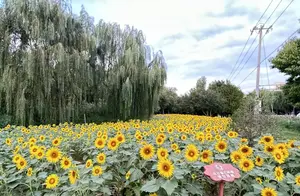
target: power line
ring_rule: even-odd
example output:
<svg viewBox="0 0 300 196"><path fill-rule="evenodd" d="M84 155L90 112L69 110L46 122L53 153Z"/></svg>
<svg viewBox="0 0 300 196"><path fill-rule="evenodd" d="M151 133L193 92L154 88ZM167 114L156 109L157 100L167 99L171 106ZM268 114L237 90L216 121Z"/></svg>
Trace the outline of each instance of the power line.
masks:
<svg viewBox="0 0 300 196"><path fill-rule="evenodd" d="M275 12L279 6L282 2L284 0L280 0L280 1L272 12L262 26L263 26L268 22ZM254 40L252 44L249 48L247 52L245 54L243 59L245 58L252 46L256 39L258 35L258 33ZM234 75L234 74L240 66L242 64L243 60L242 60L232 75L231 79ZM231 80L234 80L239 73L240 73L243 68L244 68L245 64L243 66L238 73L238 74L235 75L234 79ZM249 58L251 58L252 54L253 56L254 51L253 51ZM270 6L273 1L272 0L268 7ZM253 29L256 27L258 23L257 23ZM255 49L256 51L257 46Z"/></svg>
<svg viewBox="0 0 300 196"><path fill-rule="evenodd" d="M266 57L259 63L261 63L265 61L267 59L282 46L293 36L299 31L300 31L300 29L298 29L294 32L283 42L275 49ZM240 86L252 73L256 70L258 66L256 66L244 79L238 86Z"/></svg>
<svg viewBox="0 0 300 196"><path fill-rule="evenodd" d="M283 14L288 8L292 3L294 0L291 0L291 1L286 7L280 14L272 24L271 27L272 27Z"/></svg>
<svg viewBox="0 0 300 196"><path fill-rule="evenodd" d="M249 41L252 34L251 32L240 54L230 74L228 78L229 80L230 78L231 77L236 66L238 62L246 47ZM269 8L271 4L272 4L274 0L271 0L271 1L261 16L257 22L255 26L257 26L260 21L263 17L266 12Z"/></svg>
<svg viewBox="0 0 300 196"><path fill-rule="evenodd" d="M275 20L272 24L271 27L275 24L278 20L288 8L294 0L291 0L291 1L280 14ZM266 23L271 17L282 1L282 0L277 4L277 6L276 7L271 14L267 20L264 24L266 24ZM250 76L258 67L257 65L254 70L253 69L251 73L250 71L250 73L246 78ZM266 34L264 34L264 36L262 37L262 41L263 40ZM244 82L245 78L239 85L239 87L241 83ZM256 51L257 46L255 49ZM260 63L260 65L262 61L263 62L262 60ZM298 31L297 29L296 33ZM290 38L289 36L288 40ZM254 53L253 51L252 55ZM273 51L274 52L277 50ZM252 56L251 54L250 57ZM244 63L244 65L243 68L245 65Z"/></svg>

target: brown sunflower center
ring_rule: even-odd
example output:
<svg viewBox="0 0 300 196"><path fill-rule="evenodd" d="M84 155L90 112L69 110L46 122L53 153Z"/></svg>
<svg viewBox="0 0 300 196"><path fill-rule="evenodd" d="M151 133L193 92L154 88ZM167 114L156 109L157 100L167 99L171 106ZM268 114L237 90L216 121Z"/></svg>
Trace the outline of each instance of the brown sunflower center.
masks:
<svg viewBox="0 0 300 196"><path fill-rule="evenodd" d="M276 157L277 159L281 159L281 155L278 153L277 152Z"/></svg>
<svg viewBox="0 0 300 196"><path fill-rule="evenodd" d="M165 171L169 171L169 166L165 164L163 167L164 172Z"/></svg>
<svg viewBox="0 0 300 196"><path fill-rule="evenodd" d="M97 143L100 147L103 143L100 139Z"/></svg>
<svg viewBox="0 0 300 196"><path fill-rule="evenodd" d="M165 156L165 152L163 152L165 151L161 152L161 156L164 157Z"/></svg>
<svg viewBox="0 0 300 196"><path fill-rule="evenodd" d="M203 158L207 158L208 156L208 154L207 153L203 153Z"/></svg>
<svg viewBox="0 0 300 196"><path fill-rule="evenodd" d="M65 165L69 165L69 161L67 160L65 160L64 163Z"/></svg>
<svg viewBox="0 0 300 196"><path fill-rule="evenodd" d="M53 158L57 158L58 157L58 153L54 152L52 152L51 157Z"/></svg>
<svg viewBox="0 0 300 196"><path fill-rule="evenodd" d="M277 176L280 176L281 174L280 170L279 172L278 170L276 173Z"/></svg>
<svg viewBox="0 0 300 196"><path fill-rule="evenodd" d="M147 155L151 153L151 150L148 148L147 147L144 151L145 154Z"/></svg>
<svg viewBox="0 0 300 196"><path fill-rule="evenodd" d="M219 146L219 150L220 148L221 150L225 149L225 145L223 144L219 144L218 148Z"/></svg>
<svg viewBox="0 0 300 196"><path fill-rule="evenodd" d="M246 161L243 165L245 166L243 167L249 167L249 163L247 162Z"/></svg>
<svg viewBox="0 0 300 196"><path fill-rule="evenodd" d="M114 141L112 141L111 144L112 147L115 147L116 146L116 142Z"/></svg>
<svg viewBox="0 0 300 196"><path fill-rule="evenodd" d="M248 149L247 148L243 148L242 151L243 153L247 153L248 151Z"/></svg>
<svg viewBox="0 0 300 196"><path fill-rule="evenodd" d="M55 179L53 178L52 177L49 181L50 184L54 184L55 183Z"/></svg>
<svg viewBox="0 0 300 196"><path fill-rule="evenodd" d="M270 192L266 192L266 196L272 196L274 195Z"/></svg>
<svg viewBox="0 0 300 196"><path fill-rule="evenodd" d="M270 142L272 140L269 138L265 138L266 143L267 142Z"/></svg>
<svg viewBox="0 0 300 196"><path fill-rule="evenodd" d="M192 151L190 151L189 154L190 157L192 157L196 154Z"/></svg>

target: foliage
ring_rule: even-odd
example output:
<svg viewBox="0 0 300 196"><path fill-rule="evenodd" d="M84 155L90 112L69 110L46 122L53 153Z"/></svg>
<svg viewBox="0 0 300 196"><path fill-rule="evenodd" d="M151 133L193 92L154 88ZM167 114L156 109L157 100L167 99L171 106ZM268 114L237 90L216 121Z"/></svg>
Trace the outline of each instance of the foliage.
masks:
<svg viewBox="0 0 300 196"><path fill-rule="evenodd" d="M224 100L224 102L222 106L223 108L223 114L233 114L239 107L244 96L243 92L236 86L230 83L230 81L218 81L220 80L210 83L208 89L210 89L214 91L219 93Z"/></svg>
<svg viewBox="0 0 300 196"><path fill-rule="evenodd" d="M299 107L300 107L300 68L299 70L300 62L300 39L293 39L286 43L285 45L279 52L276 56L276 57L271 60L272 64L272 68L276 68L281 72L289 76L289 77L286 84L283 88L283 90L286 95L288 99L294 106Z"/></svg>
<svg viewBox="0 0 300 196"><path fill-rule="evenodd" d="M208 115L212 116L217 115L231 115L239 106L244 95L240 89L232 84L228 81L213 81L206 90L207 82L205 77L201 77L196 83L196 87L191 89L187 94L180 96L176 95L176 90L172 88L167 88L161 92L159 103L160 107L160 113L164 113L165 108L168 113L192 114L203 115Z"/></svg>
<svg viewBox="0 0 300 196"><path fill-rule="evenodd" d="M177 111L177 108L178 96L176 92L177 90L176 88L168 87L163 87L163 88L160 93L159 98L159 107L158 112L164 114L165 112L168 113L173 113Z"/></svg>
<svg viewBox="0 0 300 196"><path fill-rule="evenodd" d="M254 111L256 103L255 93L251 93L244 97L240 106L235 112L232 117L233 121L233 127L238 130L240 130L240 134L244 137L248 138L251 145L253 144L255 138L256 138L264 134L264 133L272 131L274 127L274 120L270 114L265 112L256 115Z"/></svg>
<svg viewBox="0 0 300 196"><path fill-rule="evenodd" d="M166 78L165 62L161 51L155 54L146 43L143 32L128 26L122 28L116 23L106 23L101 20L94 25L93 18L82 8L79 16L75 16L71 12L69 1L60 1L38 0L34 1L14 0L2 0L0 10L0 110L5 110L5 113L13 117L13 122L19 124L54 123L76 121L83 119L84 114L81 108L84 103L94 104L97 109L103 115L112 117L113 119L148 118L152 115L158 102L158 94Z"/></svg>
<svg viewBox="0 0 300 196"><path fill-rule="evenodd" d="M275 91L261 90L260 92L262 99L262 110L266 112L269 112L277 114L286 114L290 113L293 109L293 107L288 100L283 91Z"/></svg>
<svg viewBox="0 0 300 196"><path fill-rule="evenodd" d="M231 196L252 195L260 195L264 188L270 187L280 195L295 195L300 193L299 167L300 155L299 142L293 141L278 141L269 134L255 141L254 146L249 148L247 138L240 138L238 133L227 129L232 120L228 118L183 115L159 115L149 121L141 121L135 120L127 122L105 123L99 125L91 123L83 125L66 123L56 126L45 125L25 127L7 125L0 133L0 194L5 195L114 195L148 195L153 192L159 195L201 195L210 196L215 195L218 185L203 174L204 170L203 166L215 162L231 163L240 170L241 178L232 183L226 183L225 190L225 195Z"/></svg>

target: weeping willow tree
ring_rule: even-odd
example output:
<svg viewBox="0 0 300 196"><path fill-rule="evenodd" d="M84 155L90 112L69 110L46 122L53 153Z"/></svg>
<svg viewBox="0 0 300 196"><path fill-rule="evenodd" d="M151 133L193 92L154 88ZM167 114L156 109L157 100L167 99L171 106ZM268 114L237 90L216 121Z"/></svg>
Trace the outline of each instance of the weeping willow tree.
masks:
<svg viewBox="0 0 300 196"><path fill-rule="evenodd" d="M154 108L158 101L158 94L166 79L166 68L162 52L154 53L146 44L143 32L131 27L122 28L117 24L100 21L95 26L93 20L83 8L78 16L71 13L70 5L67 1L33 0L2 0L0 7L0 109L11 116L16 124L56 123L83 119L84 107L86 103L92 104L104 115L110 116L115 119L148 118L153 114Z"/></svg>

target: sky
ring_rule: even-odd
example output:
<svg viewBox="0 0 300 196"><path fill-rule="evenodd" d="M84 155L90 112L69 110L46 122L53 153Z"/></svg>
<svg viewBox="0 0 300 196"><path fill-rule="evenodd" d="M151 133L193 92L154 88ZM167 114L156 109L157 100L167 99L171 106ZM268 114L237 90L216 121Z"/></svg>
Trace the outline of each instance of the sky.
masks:
<svg viewBox="0 0 300 196"><path fill-rule="evenodd" d="M177 88L177 93L181 95L188 92L192 88L196 86L196 81L202 76L206 76L208 83L217 80L224 80L229 79L234 84L240 87L246 93L254 90L256 82L256 70L250 75L251 71L257 67L258 50L254 50L258 43L258 37L254 42L247 55L243 57L257 35L257 31L253 32L241 58L237 61L250 34L250 30L254 27L260 17L272 0L167 0L72 0L72 9L74 14L79 14L82 4L89 14L94 17L96 23L101 19L107 22L118 22L121 26L130 25L138 29L142 30L146 37L147 43L153 47L155 51L161 50L167 63L167 82L166 86ZM295 31L300 27L300 12L296 9L300 7L300 0L294 0L293 2L283 14L276 22L273 27L265 36L262 43L261 58L262 60L281 44ZM268 59L261 64L260 82L261 88L270 88L265 85L285 82L287 77L276 69L270 69L271 64ZM273 0L269 8L259 23L265 23L265 27L269 27L292 0ZM239 69L235 69L233 77L229 77L234 67ZM269 19L269 17L276 7L278 8ZM271 57L276 56L277 50ZM249 56L253 52L252 58ZM249 62L245 62L249 57ZM299 37L300 34L295 34Z"/></svg>

